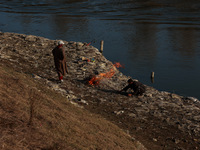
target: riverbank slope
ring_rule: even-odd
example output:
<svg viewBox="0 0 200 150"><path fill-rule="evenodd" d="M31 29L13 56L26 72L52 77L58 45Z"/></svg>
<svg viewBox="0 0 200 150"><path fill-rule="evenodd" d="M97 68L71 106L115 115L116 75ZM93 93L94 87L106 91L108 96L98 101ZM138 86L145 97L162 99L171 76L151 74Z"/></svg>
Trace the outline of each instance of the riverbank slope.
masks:
<svg viewBox="0 0 200 150"><path fill-rule="evenodd" d="M1 63L10 64L15 70L31 75L36 80L45 84L49 88L56 91L66 97L69 101L94 113L98 114L111 121L131 135L134 138L138 140L148 148L153 150L160 149L199 149L200 141L200 104L198 100L194 98L185 97L172 93L157 90L146 85L147 90L143 97L127 97L116 92L125 86L126 82L129 78L123 74L113 66L113 63L108 60L100 53L98 49L86 43L78 42L72 42L64 41L66 46L66 54L69 73L65 78L63 84L57 84L57 76L54 67L53 57L51 51L56 45L57 41L31 35L27 35L12 33L0 33L0 57ZM91 86L87 84L87 78L91 75L103 73L107 72L114 67L115 73L112 78L102 80L98 86Z"/></svg>

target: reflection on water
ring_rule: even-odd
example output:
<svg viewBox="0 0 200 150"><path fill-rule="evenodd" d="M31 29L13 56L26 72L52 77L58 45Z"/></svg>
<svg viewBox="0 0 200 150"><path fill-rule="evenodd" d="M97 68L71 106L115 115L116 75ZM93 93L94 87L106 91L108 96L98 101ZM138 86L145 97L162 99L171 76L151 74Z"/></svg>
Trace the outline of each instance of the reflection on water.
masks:
<svg viewBox="0 0 200 150"><path fill-rule="evenodd" d="M99 49L99 43L101 39L105 41L104 50L104 54L110 61L119 61L125 65L125 69L121 69L122 72L160 90L165 90L183 95L198 97L200 100L200 94L198 90L200 85L200 69L199 71L200 60L200 1L196 0L145 0L57 0L6 0L1 0L0 5L0 30L4 32L14 32L28 34L32 34L52 39L63 39L69 41L76 41L89 42L95 39L96 43L92 44ZM155 83L151 84L150 75L153 70L155 73Z"/></svg>

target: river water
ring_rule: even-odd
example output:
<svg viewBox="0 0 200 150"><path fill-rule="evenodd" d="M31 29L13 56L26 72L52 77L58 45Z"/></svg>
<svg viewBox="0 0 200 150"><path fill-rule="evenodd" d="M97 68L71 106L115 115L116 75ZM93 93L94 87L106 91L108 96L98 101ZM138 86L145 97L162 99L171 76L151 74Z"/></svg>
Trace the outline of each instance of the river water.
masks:
<svg viewBox="0 0 200 150"><path fill-rule="evenodd" d="M104 56L112 62L119 62L126 67L119 70L125 74L139 80L145 84L162 91L167 91L185 96L191 96L200 99L200 68L200 0L121 0L33 0L0 0L0 31L5 32L12 32L35 35L53 39L62 39L68 41L87 42L96 41L91 44L99 49L101 40L104 40ZM150 77L152 71L155 72L155 76L154 83L151 82Z"/></svg>

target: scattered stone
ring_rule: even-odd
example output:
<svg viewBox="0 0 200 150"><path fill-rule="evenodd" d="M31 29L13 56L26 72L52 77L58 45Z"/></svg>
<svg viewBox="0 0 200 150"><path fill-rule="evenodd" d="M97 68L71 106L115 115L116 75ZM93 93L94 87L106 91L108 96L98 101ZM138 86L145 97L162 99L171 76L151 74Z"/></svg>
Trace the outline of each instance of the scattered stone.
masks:
<svg viewBox="0 0 200 150"><path fill-rule="evenodd" d="M173 138L172 137L172 141L176 144L177 144L181 141L179 139Z"/></svg>
<svg viewBox="0 0 200 150"><path fill-rule="evenodd" d="M41 77L35 74L32 74L32 77L36 79L41 79Z"/></svg>
<svg viewBox="0 0 200 150"><path fill-rule="evenodd" d="M34 42L36 41L36 37L31 35L29 35L25 37L26 42L27 41Z"/></svg>
<svg viewBox="0 0 200 150"><path fill-rule="evenodd" d="M152 139L154 140L152 141L157 142L157 139L155 138Z"/></svg>
<svg viewBox="0 0 200 150"><path fill-rule="evenodd" d="M136 118L137 115L133 113L127 114L131 117Z"/></svg>
<svg viewBox="0 0 200 150"><path fill-rule="evenodd" d="M79 99L74 100L80 102L84 104L88 105L88 102L85 100L81 99L77 98Z"/></svg>
<svg viewBox="0 0 200 150"><path fill-rule="evenodd" d="M137 140L133 137L131 138L132 140L133 141Z"/></svg>
<svg viewBox="0 0 200 150"><path fill-rule="evenodd" d="M199 100L197 98L193 97L188 97L186 98L194 102L199 102Z"/></svg>
<svg viewBox="0 0 200 150"><path fill-rule="evenodd" d="M123 114L125 112L122 110L120 111L115 111L113 112L117 115Z"/></svg>
<svg viewBox="0 0 200 150"><path fill-rule="evenodd" d="M85 108L82 106L81 106L78 104L72 101L70 101L70 103L77 107L81 108Z"/></svg>

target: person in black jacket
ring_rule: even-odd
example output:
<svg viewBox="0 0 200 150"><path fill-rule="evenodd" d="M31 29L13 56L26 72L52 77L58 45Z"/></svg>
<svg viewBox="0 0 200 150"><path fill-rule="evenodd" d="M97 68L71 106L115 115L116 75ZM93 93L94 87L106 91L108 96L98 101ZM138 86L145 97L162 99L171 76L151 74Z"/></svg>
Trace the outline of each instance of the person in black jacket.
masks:
<svg viewBox="0 0 200 150"><path fill-rule="evenodd" d="M129 89L131 89L135 92L132 93L137 96L139 96L143 94L146 90L145 86L140 82L136 80L129 79L128 81L128 85L121 90L120 92L126 91L125 92ZM128 95L130 96L129 93Z"/></svg>

